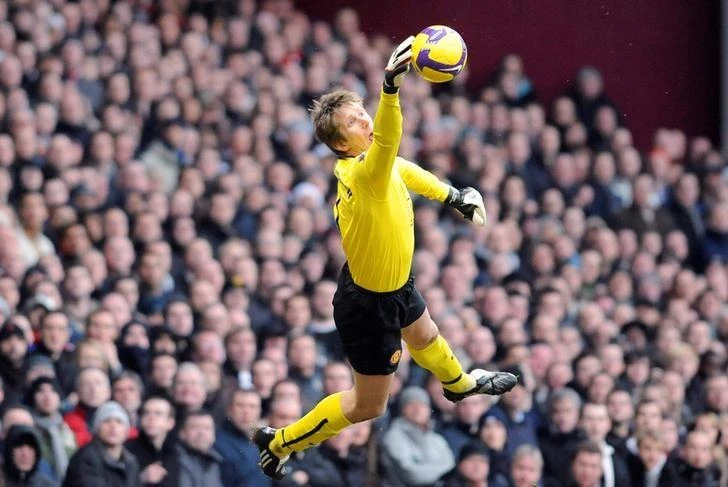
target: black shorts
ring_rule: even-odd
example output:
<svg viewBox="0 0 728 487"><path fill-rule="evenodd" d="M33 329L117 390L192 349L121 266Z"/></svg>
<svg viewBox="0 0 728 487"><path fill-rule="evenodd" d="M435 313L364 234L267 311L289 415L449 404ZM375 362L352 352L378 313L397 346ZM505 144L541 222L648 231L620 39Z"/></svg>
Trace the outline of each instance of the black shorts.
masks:
<svg viewBox="0 0 728 487"><path fill-rule="evenodd" d="M414 276L411 275L406 284L397 291L378 293L361 288L354 283L347 264L345 264L339 278L338 287L333 299L335 323L346 355L355 371L364 375L387 375L396 371L401 355L401 329L411 324L422 316L426 308L424 300L414 284Z"/></svg>

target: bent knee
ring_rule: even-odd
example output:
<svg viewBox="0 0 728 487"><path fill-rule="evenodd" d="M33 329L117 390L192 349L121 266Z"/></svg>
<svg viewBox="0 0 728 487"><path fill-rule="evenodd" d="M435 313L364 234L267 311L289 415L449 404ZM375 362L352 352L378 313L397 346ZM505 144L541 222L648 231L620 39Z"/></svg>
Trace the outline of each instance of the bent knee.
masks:
<svg viewBox="0 0 728 487"><path fill-rule="evenodd" d="M434 342L440 334L436 323L430 318L429 314L426 314L409 326L402 330L402 337L410 349L421 350L425 348Z"/></svg>

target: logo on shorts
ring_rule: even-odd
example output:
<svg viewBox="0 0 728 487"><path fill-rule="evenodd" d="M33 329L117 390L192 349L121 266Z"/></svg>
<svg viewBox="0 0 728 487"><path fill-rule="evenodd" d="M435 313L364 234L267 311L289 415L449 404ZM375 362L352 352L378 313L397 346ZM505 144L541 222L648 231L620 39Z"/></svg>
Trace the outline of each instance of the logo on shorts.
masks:
<svg viewBox="0 0 728 487"><path fill-rule="evenodd" d="M397 350L391 356L389 361L391 365L395 365L396 364L400 361L402 352L401 350Z"/></svg>

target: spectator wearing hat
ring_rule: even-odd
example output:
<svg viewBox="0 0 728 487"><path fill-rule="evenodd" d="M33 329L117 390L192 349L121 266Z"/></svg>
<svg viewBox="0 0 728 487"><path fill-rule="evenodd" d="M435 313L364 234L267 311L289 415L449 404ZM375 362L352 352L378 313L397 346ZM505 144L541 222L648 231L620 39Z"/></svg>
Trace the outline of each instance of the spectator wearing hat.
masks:
<svg viewBox="0 0 728 487"><path fill-rule="evenodd" d="M34 426L34 420L30 410L24 406L20 405L12 405L7 407L3 413L0 423L2 427L0 430L0 445L4 444L7 438L8 433L12 426L19 425ZM55 472L45 460L41 458L38 467L38 471L50 478L54 478Z"/></svg>
<svg viewBox="0 0 728 487"><path fill-rule="evenodd" d="M99 407L94 414L92 427L93 439L90 443L78 450L71 459L63 486L68 487L139 487L139 465L136 458L123 446L129 435L130 425L128 415L121 405L113 401L108 401Z"/></svg>
<svg viewBox="0 0 728 487"><path fill-rule="evenodd" d="M431 401L426 391L419 387L411 386L402 390L399 397L399 406L401 415L394 420L382 439L382 464L384 468L383 486L429 485L437 484L455 465L455 458L444 437L432 430L431 419Z"/></svg>
<svg viewBox="0 0 728 487"><path fill-rule="evenodd" d="M14 425L9 430L4 445L3 452L2 485L9 487L55 487L59 484L37 470L42 457L39 438L33 427L24 425Z"/></svg>
<svg viewBox="0 0 728 487"><path fill-rule="evenodd" d="M0 430L0 443L4 443L10 428L15 425L22 425L33 426L34 424L33 416L28 408L22 405L15 404L7 406L2 415L0 422L1 429Z"/></svg>
<svg viewBox="0 0 728 487"><path fill-rule="evenodd" d="M55 379L48 377L39 377L32 382L26 394L26 403L31 409L33 416L34 422L38 430L42 456L53 469L57 479L64 479L69 460L77 448L74 434L64 421L60 410L61 404L61 392Z"/></svg>
<svg viewBox="0 0 728 487"><path fill-rule="evenodd" d="M47 377L57 379L53 364L49 358L44 356L37 355L35 356L30 356L26 361L23 388L15 392L24 395L18 399L22 400L27 389L34 380L40 377Z"/></svg>
<svg viewBox="0 0 728 487"><path fill-rule="evenodd" d="M47 279L44 279L34 285L35 293L23 303L22 312L29 322L33 331L38 330L40 326L40 322L45 314L51 311L57 310L62 299L56 284Z"/></svg>
<svg viewBox="0 0 728 487"><path fill-rule="evenodd" d="M7 391L17 391L22 390L24 378L25 367L25 362L28 351L28 343L25 330L11 318L4 323L0 329L0 376Z"/></svg>

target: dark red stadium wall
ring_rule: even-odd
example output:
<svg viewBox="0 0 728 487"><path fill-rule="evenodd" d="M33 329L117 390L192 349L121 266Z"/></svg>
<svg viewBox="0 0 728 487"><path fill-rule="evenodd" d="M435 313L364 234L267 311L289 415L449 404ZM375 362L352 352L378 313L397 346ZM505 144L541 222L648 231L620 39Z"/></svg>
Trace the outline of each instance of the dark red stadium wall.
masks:
<svg viewBox="0 0 728 487"><path fill-rule="evenodd" d="M695 1L685 0L502 0L435 1L395 0L374 1L350 0L310 1L298 0L297 6L316 18L332 20L334 13L344 6L354 6L360 14L362 29L369 34L384 33L396 39L434 23L450 25L462 33L469 47L472 87L480 87L505 53L514 52L523 56L528 76L534 81L541 101L549 104L570 83L579 66L592 64L604 73L608 93L618 103L640 149L648 149L654 129L665 126L683 129L690 135L706 134L717 144L720 124L720 2L716 0Z"/></svg>

